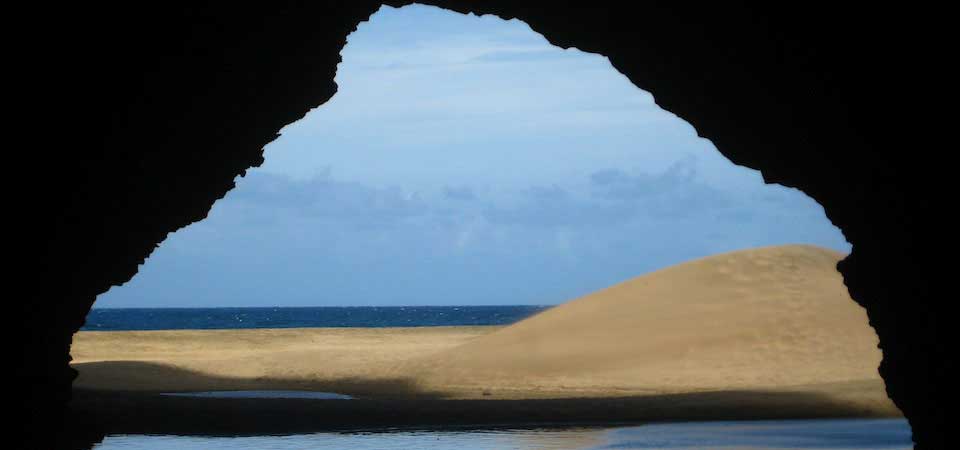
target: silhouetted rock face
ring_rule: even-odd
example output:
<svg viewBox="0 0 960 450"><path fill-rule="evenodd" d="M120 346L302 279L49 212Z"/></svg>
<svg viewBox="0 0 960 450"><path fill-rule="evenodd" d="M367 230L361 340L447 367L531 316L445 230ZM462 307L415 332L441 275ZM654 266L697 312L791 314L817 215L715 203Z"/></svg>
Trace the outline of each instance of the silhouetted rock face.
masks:
<svg viewBox="0 0 960 450"><path fill-rule="evenodd" d="M23 408L33 439L54 439L70 394L69 344L96 295L131 278L145 258L170 232L204 218L213 202L233 187L233 178L262 161L262 148L284 126L331 97L336 89L333 79L345 37L380 6L374 1L318 2L297 5L148 7L128 6L123 9L87 4L14 14L26 29L13 43L11 88L29 101L14 105L23 124L16 130L29 138L27 147L12 149L7 161L20 184L13 199L19 225L14 259L24 272L15 282L31 290L27 299L11 299L22 310L14 317L25 335L16 372L27 398ZM651 92L661 106L688 121L735 163L762 170L766 180L800 188L821 203L855 248L840 267L853 297L865 307L880 337L885 359L880 369L893 399L911 421L919 448L935 448L943 445L947 361L942 339L945 303L935 290L934 259L944 226L935 214L945 177L931 158L940 147L940 131L920 113L939 97L931 58L947 41L915 27L933 19L902 11L825 8L790 9L765 5L686 5L675 2L642 3L631 7L600 1L546 6L505 1L429 1L452 9L521 18L556 45L604 54L638 86Z"/></svg>

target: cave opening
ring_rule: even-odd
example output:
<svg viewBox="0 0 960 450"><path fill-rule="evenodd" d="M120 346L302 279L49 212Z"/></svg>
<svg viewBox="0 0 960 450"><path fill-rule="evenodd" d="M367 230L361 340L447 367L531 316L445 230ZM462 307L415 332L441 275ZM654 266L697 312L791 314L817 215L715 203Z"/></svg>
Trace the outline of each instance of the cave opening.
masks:
<svg viewBox="0 0 960 450"><path fill-rule="evenodd" d="M796 190L763 183L760 173L732 164L688 124L657 107L651 95L636 88L601 56L553 47L520 21L462 15L422 5L382 9L348 38L337 77L339 94L284 130L265 150L265 163L237 180L237 187L213 206L208 218L169 236L130 282L100 296L84 331L97 330L98 315L117 313L100 307L196 307L199 292L210 307L318 307L543 306L573 299L647 273L693 259L747 248L802 243L834 249L836 257L808 249L749 257L749 271L717 266L718 273L740 278L769 265L829 267L830 273L817 273L840 284L834 265L851 248L817 203ZM216 340L215 357L189 353L173 365L157 364L141 346L108 363L75 353L79 387L125 386L131 390L163 380L192 379L189 390L257 387L249 379L279 380L275 388L343 392L361 397L376 395L510 399L510 388L470 385L457 395L437 388L478 368L467 365L439 378L429 391L406 378L408 366L391 366L372 381L333 367L322 381L306 380L319 369L295 362L318 357L293 346L267 355L243 353L267 340L263 335L243 340L230 336L233 347ZM797 329L773 340L749 335L759 349L791 344L789 339L829 339ZM545 398L565 389L581 395L585 388L568 379L555 386L536 385ZM391 352L384 342L403 337L361 336L363 349ZM501 349L520 345L509 334L485 357L484 365L506 357ZM810 383L845 368L810 368ZM404 28L404 21L423 22L450 20L436 27ZM458 346L482 335L474 330L454 337ZM160 350L195 345L183 336ZM831 388L858 381L855 376L840 376ZM326 355L329 361L344 361L352 351ZM874 405L859 404L844 414L867 411ZM776 279L765 295L791 297L776 290ZM86 384L98 369L104 384ZM684 369L669 367L664 373L679 377ZM95 344L117 351L116 340ZM796 324L771 322L776 331ZM301 338L305 333L291 328L286 335ZM111 374L139 374L124 381ZM625 379L609 375L619 389ZM590 367L603 367L609 361L595 360ZM805 391L790 391L808 402ZM162 391L184 390L174 383ZM755 379L736 388L758 386ZM805 285L822 287L823 278ZM211 338L199 332L190 339ZM665 282L672 288L683 279Z"/></svg>

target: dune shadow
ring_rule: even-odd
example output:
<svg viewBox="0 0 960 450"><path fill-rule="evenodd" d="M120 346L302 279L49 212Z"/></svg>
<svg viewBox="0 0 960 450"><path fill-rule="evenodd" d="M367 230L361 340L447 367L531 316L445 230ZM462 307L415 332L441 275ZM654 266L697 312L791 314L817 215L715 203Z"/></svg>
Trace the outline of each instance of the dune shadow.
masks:
<svg viewBox="0 0 960 450"><path fill-rule="evenodd" d="M349 395L358 398L394 398L398 397L443 398L443 393L430 391L418 386L410 378L396 377L368 378L347 377L330 379L314 379L298 377L253 377L213 375L168 364L144 361L99 361L73 364L80 375L73 385L80 390L121 392L146 394L209 391L262 390L297 390L327 392Z"/></svg>
<svg viewBox="0 0 960 450"><path fill-rule="evenodd" d="M883 412L847 403L817 392L741 390L587 398L501 399L454 399L420 388L411 380L402 378L369 380L351 379L320 381L289 379L250 379L213 376L157 363L130 361L114 361L76 364L81 373L71 406L72 414L96 425L104 434L249 435L304 433L326 431L418 429L506 428L582 426L603 426L666 421L752 420L889 416ZM356 400L214 398L166 396L160 392L222 390L269 390L312 390L356 395ZM181 389L147 389L147 384L159 379L180 380L169 384ZM109 389L111 380L122 378L129 389ZM84 377L97 378L97 383L82 383Z"/></svg>

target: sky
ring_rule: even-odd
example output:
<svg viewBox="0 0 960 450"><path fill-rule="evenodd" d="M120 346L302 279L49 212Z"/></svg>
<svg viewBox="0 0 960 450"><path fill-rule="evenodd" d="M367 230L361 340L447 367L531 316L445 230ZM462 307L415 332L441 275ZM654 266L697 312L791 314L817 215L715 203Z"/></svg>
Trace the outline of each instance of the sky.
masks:
<svg viewBox="0 0 960 450"><path fill-rule="evenodd" d="M764 184L758 171L733 165L687 122L657 107L654 96L635 87L601 55L554 47L522 21L461 14L414 4L400 9L384 7L349 36L337 74L338 94L282 130L276 140L265 147L265 164L236 179L237 187L214 205L207 218L169 235L131 281L100 296L95 307L340 306L415 305L557 304L648 272L707 255L765 245L807 243L849 252L850 246L817 203L797 190Z"/></svg>

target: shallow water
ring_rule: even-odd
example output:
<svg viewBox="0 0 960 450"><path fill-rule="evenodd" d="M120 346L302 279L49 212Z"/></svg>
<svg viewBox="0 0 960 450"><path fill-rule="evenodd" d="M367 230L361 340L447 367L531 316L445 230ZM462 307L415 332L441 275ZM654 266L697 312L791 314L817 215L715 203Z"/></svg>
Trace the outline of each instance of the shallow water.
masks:
<svg viewBox="0 0 960 450"><path fill-rule="evenodd" d="M287 398L310 399L335 400L342 400L353 399L349 395L326 392L285 390L243 390L239 391L212 391L190 392L164 393L160 395L172 396L214 398L258 398L262 399L273 398Z"/></svg>
<svg viewBox="0 0 960 450"><path fill-rule="evenodd" d="M695 449L712 448L745 449L847 449L876 450L908 449L912 446L909 426L904 419L835 419L821 420L715 422L657 424L607 429L589 428L504 430L356 432L344 433L319 433L282 436L228 437L122 435L108 436L95 450L196 449L356 449L360 450L383 449L455 449L459 450L500 449L582 449L597 450L630 449Z"/></svg>

